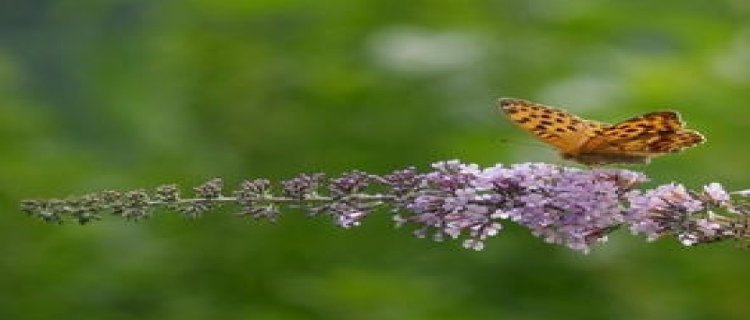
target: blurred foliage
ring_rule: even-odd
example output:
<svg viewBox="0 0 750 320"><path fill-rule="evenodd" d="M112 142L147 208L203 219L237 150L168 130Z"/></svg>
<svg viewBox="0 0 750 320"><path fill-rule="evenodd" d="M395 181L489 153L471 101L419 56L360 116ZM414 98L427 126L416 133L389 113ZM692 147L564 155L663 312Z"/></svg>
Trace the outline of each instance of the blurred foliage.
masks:
<svg viewBox="0 0 750 320"><path fill-rule="evenodd" d="M750 147L745 139L750 122L750 2L739 0L597 1L487 0L457 1L334 0L325 2L300 0L73 1L13 0L0 3L0 207L0 319L659 319L747 319L749 294L744 277L750 265L749 253L730 244L688 249L669 240L646 244L622 232L588 256L543 243L511 224L480 253L461 249L459 243L438 243L413 238L407 230L393 230L387 215L372 217L363 227L342 231L323 219L309 219L289 211L278 224L248 223L221 213L190 222L166 213L139 225L112 219L86 227L46 225L21 215L16 206L21 198L66 196L108 188L127 189L174 182L189 186L218 175L233 184L246 177L286 178L303 171L339 172L355 168L381 173L415 164L423 169L432 161L456 158L485 165L497 162L543 161L560 162L551 150L538 144L498 116L493 103L499 96L514 96L560 106L594 120L614 121L659 108L678 109L691 126L705 133L709 143L679 155L660 158L642 169L660 184L675 180L693 187L716 180L731 189L750 188Z"/></svg>

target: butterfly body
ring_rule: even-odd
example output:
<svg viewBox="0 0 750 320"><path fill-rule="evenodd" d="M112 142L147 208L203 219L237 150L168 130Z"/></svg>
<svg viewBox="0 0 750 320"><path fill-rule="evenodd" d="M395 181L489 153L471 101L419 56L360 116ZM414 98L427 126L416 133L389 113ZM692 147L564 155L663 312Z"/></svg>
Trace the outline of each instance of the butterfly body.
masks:
<svg viewBox="0 0 750 320"><path fill-rule="evenodd" d="M648 163L652 157L678 152L704 142L705 138L697 131L686 129L677 112L671 111L661 111L649 113L614 124L609 124L583 119L560 109L546 106L521 99L504 98L499 100L498 105L509 119L541 140L558 149L562 158L588 165L602 165L618 163L633 164Z"/></svg>

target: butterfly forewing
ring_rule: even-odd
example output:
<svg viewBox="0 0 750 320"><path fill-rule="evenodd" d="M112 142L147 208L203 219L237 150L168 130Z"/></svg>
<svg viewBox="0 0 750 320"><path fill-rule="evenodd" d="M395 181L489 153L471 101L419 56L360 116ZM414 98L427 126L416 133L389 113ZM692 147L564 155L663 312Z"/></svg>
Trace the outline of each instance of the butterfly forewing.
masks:
<svg viewBox="0 0 750 320"><path fill-rule="evenodd" d="M530 102L525 100L508 98L499 99L498 105L502 109L509 119L522 128L530 132L539 139L563 151L567 151L576 149L586 141L591 134L591 127L597 125L593 122L589 122L562 110Z"/></svg>

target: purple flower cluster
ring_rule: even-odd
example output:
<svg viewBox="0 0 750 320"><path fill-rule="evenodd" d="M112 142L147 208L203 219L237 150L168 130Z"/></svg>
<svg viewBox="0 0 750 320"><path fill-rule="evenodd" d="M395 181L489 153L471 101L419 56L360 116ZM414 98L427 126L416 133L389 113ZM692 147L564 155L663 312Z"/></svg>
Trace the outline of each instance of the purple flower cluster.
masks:
<svg viewBox="0 0 750 320"><path fill-rule="evenodd" d="M24 212L50 222L63 222L67 217L83 224L100 219L102 211L131 219L148 218L156 207L164 207L194 218L228 203L239 207L239 215L260 219L275 221L284 208L299 208L312 216L324 214L330 217L337 226L350 228L358 226L379 207L390 207L397 226L413 226L415 235L441 241L447 239L462 239L464 248L483 250L485 241L502 231L502 223L511 222L529 229L531 233L549 243L563 245L577 251L588 252L595 244L606 241L608 234L617 229L624 228L651 241L666 236L674 236L684 245L689 246L729 239L750 240L750 203L737 198L750 196L749 190L729 193L718 183L709 184L697 191L692 191L680 184L673 183L646 190L636 188L648 179L641 173L622 169L582 169L539 163L525 163L508 166L498 165L486 168L453 160L435 163L430 171L421 173L412 167L381 176L354 170L328 179L322 174L302 174L277 184L265 179L245 180L228 196L223 196L224 182L220 179L213 179L193 189L195 197L181 198L177 185L164 185L151 192L140 190L123 192L107 191L68 199L28 200L21 203Z"/></svg>
<svg viewBox="0 0 750 320"><path fill-rule="evenodd" d="M302 201L291 206L307 209L308 214L312 216L324 213L332 216L336 225L345 228L359 226L362 220L366 217L375 209L382 204L379 197L369 197L360 193L369 186L373 178L365 172L354 170L327 180L327 196L321 196L319 192L324 180L324 174L303 174L293 179L282 182L284 196Z"/></svg>
<svg viewBox="0 0 750 320"><path fill-rule="evenodd" d="M337 178L331 179L328 188L333 201L317 208L316 210L329 212L334 218L336 225L345 228L349 228L359 226L362 220L370 214L379 204L360 200L359 193L369 186L371 179L369 175L361 171L356 170L345 173Z"/></svg>
<svg viewBox="0 0 750 320"><path fill-rule="evenodd" d="M314 196L317 190L324 178L324 174L320 173L316 173L314 174L301 174L293 179L282 181L281 183L283 187L283 195L295 199L302 200L310 196Z"/></svg>
<svg viewBox="0 0 750 320"><path fill-rule="evenodd" d="M562 244L576 250L587 251L594 243L606 240L606 234L624 222L625 211L622 202L622 196L634 184L645 181L645 177L641 174L625 170L583 170L538 163L522 164L506 167L499 165L482 170L477 165L463 164L457 161L435 163L433 172L424 175L422 185L416 191L419 195L404 208L413 213L408 217L399 216L399 221L420 224L417 235L424 236L431 232L434 238L439 240L446 236L453 238L466 234L465 247L481 251L485 239L498 233L502 227L500 221L508 220L529 228L533 234L550 243Z"/></svg>
<svg viewBox="0 0 750 320"><path fill-rule="evenodd" d="M719 240L736 234L737 230L732 220L722 215L717 214L714 210L723 210L735 214L742 214L731 204L729 195L719 183L712 183L704 187L702 193L691 192L684 185L672 183L646 191L633 191L628 194L629 208L626 219L632 233L645 235L649 240L654 240L665 235L675 234L680 242L687 246Z"/></svg>
<svg viewBox="0 0 750 320"><path fill-rule="evenodd" d="M396 219L398 224L410 223L422 226L414 233L420 237L425 237L434 229L432 236L435 240L442 240L446 235L452 238L457 238L466 232L470 238L464 241L464 247L480 250L483 248L483 240L490 236L496 235L502 226L493 220L488 206L480 201L489 199L478 193L479 189L474 185L480 177L481 171L478 166L461 164L457 161L448 161L433 164L435 171L422 175L420 184L413 184L415 193L410 202L403 204L404 208L414 214L407 217L397 214Z"/></svg>
<svg viewBox="0 0 750 320"><path fill-rule="evenodd" d="M481 250L486 239L499 233L502 221L510 221L528 228L534 235L549 243L560 244L582 252L588 252L594 244L606 241L608 233L625 226L634 234L643 235L650 241L666 235L674 236L684 245L689 246L729 239L746 239L750 231L750 215L748 205L738 205L719 183L708 184L699 192L691 191L679 184L667 184L651 190L635 190L638 185L648 180L642 173L621 169L596 169L586 170L540 163L523 163L507 167L502 165L481 169L476 165L454 161L434 163L433 171L410 179L408 187L401 185L401 194L412 194L397 208L402 210L396 217L397 225L410 224L417 225L416 234L421 237L431 235L436 240L464 237L464 247ZM737 192L742 196L750 196L750 192Z"/></svg>
<svg viewBox="0 0 750 320"><path fill-rule="evenodd" d="M234 196L241 210L237 215L250 217L256 219L265 219L274 223L280 213L278 207L272 203L264 203L263 200L272 196L271 191L271 182L266 179L255 179L253 180L245 180L240 183L239 189L234 192Z"/></svg>

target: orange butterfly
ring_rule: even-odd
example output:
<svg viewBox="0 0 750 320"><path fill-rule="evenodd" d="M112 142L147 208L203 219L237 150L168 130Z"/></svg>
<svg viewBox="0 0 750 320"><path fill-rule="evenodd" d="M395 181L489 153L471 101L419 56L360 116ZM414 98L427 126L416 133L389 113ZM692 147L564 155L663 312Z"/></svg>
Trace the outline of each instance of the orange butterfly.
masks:
<svg viewBox="0 0 750 320"><path fill-rule="evenodd" d="M648 113L613 125L583 119L562 110L520 99L502 98L498 102L499 107L509 119L541 140L558 149L562 158L588 165L602 165L618 163L648 163L651 158L669 153L676 153L704 142L705 138L699 132L684 128L685 123L681 121L679 114L673 111L661 111Z"/></svg>

